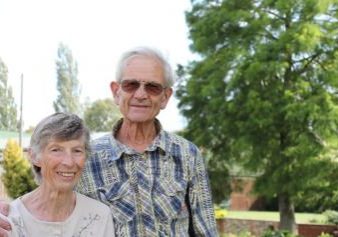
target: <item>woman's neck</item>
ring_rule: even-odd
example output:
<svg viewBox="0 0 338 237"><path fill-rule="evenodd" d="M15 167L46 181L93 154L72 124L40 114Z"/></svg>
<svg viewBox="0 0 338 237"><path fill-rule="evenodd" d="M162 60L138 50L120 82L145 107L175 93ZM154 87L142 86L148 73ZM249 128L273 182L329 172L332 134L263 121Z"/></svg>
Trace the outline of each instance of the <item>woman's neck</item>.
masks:
<svg viewBox="0 0 338 237"><path fill-rule="evenodd" d="M66 220L70 216L74 209L76 204L76 194L72 191L63 192L52 190L47 190L40 186L38 188L22 197L22 201L25 206L31 214L35 217L40 220L52 222L61 222Z"/></svg>

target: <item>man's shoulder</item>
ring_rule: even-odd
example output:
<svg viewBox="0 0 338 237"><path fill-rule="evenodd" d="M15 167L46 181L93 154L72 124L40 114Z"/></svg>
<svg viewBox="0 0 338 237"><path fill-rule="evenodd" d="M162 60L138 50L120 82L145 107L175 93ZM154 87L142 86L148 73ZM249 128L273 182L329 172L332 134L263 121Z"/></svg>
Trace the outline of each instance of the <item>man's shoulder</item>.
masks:
<svg viewBox="0 0 338 237"><path fill-rule="evenodd" d="M90 158L90 162L85 163L88 164L85 166L91 166L93 162L97 162L100 163L104 160L115 160L121 157L122 151L123 153L123 148L117 141L113 136L111 133L108 133L96 138L91 141Z"/></svg>
<svg viewBox="0 0 338 237"><path fill-rule="evenodd" d="M92 138L91 142L92 146L94 144L105 142L108 142L110 140L111 136L111 134L109 133L100 133L99 135Z"/></svg>
<svg viewBox="0 0 338 237"><path fill-rule="evenodd" d="M191 143L190 141L182 136L177 134L173 132L168 132L170 131L163 130L163 133L165 137L170 139L171 142L179 144L183 143L181 144Z"/></svg>
<svg viewBox="0 0 338 237"><path fill-rule="evenodd" d="M176 147L180 147L181 150L186 150L194 152L198 151L198 147L194 143L187 139L182 136L172 132L164 131L163 132L163 137L164 137L166 141L170 143L170 147L173 149Z"/></svg>
<svg viewBox="0 0 338 237"><path fill-rule="evenodd" d="M112 135L108 133L104 134L100 135L102 136L95 137L95 138L91 140L91 148L93 151L103 149L105 149L112 146Z"/></svg>

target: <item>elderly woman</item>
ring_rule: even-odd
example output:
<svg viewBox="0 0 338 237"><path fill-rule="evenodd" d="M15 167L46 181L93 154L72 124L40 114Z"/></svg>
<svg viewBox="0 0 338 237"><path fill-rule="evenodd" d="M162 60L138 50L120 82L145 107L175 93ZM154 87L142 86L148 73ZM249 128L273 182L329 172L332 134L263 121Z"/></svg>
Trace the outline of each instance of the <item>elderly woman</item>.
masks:
<svg viewBox="0 0 338 237"><path fill-rule="evenodd" d="M110 209L105 205L95 200L82 195L73 191L73 189L81 175L89 148L89 133L83 122L78 116L72 114L56 113L44 119L37 125L31 138L29 155L36 177L39 187L31 192L13 201L10 206L9 220L12 226L12 230L9 236L21 237L56 236L69 237L82 236L109 237L114 236L113 226Z"/></svg>

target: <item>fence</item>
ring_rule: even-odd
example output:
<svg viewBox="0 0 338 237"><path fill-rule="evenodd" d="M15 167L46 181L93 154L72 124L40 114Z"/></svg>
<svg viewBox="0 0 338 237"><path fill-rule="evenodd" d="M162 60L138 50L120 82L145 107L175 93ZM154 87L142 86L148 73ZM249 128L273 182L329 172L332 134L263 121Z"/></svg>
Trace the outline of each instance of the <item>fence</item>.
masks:
<svg viewBox="0 0 338 237"><path fill-rule="evenodd" d="M271 221L251 220L239 219L225 218L223 219L218 219L217 222L219 233L227 233L238 234L245 231L248 231L257 237L262 235L262 233L268 229L278 229L279 222ZM297 226L299 235L305 237L316 237L323 233L328 233L333 235L333 232L338 228L334 225L330 225L308 224L298 224Z"/></svg>

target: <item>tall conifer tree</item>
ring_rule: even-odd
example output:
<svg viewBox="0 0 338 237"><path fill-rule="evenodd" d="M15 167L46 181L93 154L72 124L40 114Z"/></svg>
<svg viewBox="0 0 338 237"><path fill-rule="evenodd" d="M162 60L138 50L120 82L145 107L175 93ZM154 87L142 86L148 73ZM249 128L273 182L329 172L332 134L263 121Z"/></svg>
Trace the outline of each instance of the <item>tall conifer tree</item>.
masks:
<svg viewBox="0 0 338 237"><path fill-rule="evenodd" d="M179 107L188 120L187 134L200 145L208 148L211 152L215 164L225 162L235 161L247 169L259 175L256 182L256 191L267 196L276 196L278 200L281 228L295 232L294 201L298 194L321 180L318 175L326 163L325 154L331 148L336 149L336 140L338 124L338 49L337 41L338 17L338 0L222 0L205 0L192 1L192 10L186 13L186 17L192 42L191 49L200 57L179 71L184 79L177 94L181 101Z"/></svg>
<svg viewBox="0 0 338 237"><path fill-rule="evenodd" d="M12 90L8 83L8 71L7 67L0 57L0 130L17 131L17 111L16 106L13 95Z"/></svg>
<svg viewBox="0 0 338 237"><path fill-rule="evenodd" d="M79 82L77 77L78 73L78 67L77 63L72 54L71 50L64 44L60 43L57 53L58 57L56 61L57 79L57 88L58 94L56 99L54 102L54 108L56 112L63 112L80 113L80 91Z"/></svg>

